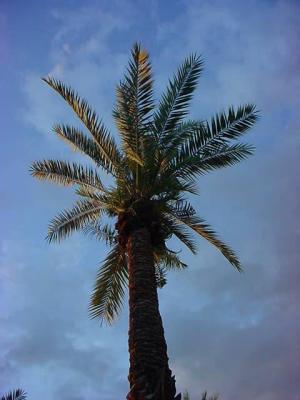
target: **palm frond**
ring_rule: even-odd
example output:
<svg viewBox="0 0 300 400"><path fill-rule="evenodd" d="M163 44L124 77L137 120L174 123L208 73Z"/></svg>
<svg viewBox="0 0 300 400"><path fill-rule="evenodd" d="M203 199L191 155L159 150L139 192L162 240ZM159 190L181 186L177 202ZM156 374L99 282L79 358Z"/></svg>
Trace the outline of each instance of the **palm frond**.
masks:
<svg viewBox="0 0 300 400"><path fill-rule="evenodd" d="M155 263L155 272L156 284L158 288L162 288L166 285L167 281L166 276L166 271L164 267L159 263Z"/></svg>
<svg viewBox="0 0 300 400"><path fill-rule="evenodd" d="M26 398L26 392L21 389L18 389L14 390L1 397L1 400L25 400Z"/></svg>
<svg viewBox="0 0 300 400"><path fill-rule="evenodd" d="M158 255L158 261L159 263L166 271L171 270L178 270L186 269L188 265L181 261L179 257L174 253L167 250Z"/></svg>
<svg viewBox="0 0 300 400"><path fill-rule="evenodd" d="M173 130L172 137L168 137L162 140L162 146L164 150L163 152L164 158L164 162L167 162L173 158L186 144L190 142L195 135L195 133L202 129L204 122L191 120L189 121L184 121L177 125L176 129Z"/></svg>
<svg viewBox="0 0 300 400"><path fill-rule="evenodd" d="M95 202L101 204L103 208L107 211L111 213L116 217L117 213L125 211L125 209L122 203L122 196L118 197L115 193L110 192L107 190L105 194L99 193L85 186L79 186L76 190L76 194L83 197L91 202Z"/></svg>
<svg viewBox="0 0 300 400"><path fill-rule="evenodd" d="M110 225L106 224L102 225L96 222L90 222L83 227L83 232L88 235L91 236L95 237L97 240L106 242L106 244L111 246L117 242L117 235L115 229L112 229Z"/></svg>
<svg viewBox="0 0 300 400"><path fill-rule="evenodd" d="M113 111L114 118L122 139L124 150L128 158L136 162L140 165L143 165L141 151L142 139L147 129L150 113L154 107L153 100L152 79L151 66L148 53L137 44L135 44L132 50L128 68L123 81L117 86L117 102Z"/></svg>
<svg viewBox="0 0 300 400"><path fill-rule="evenodd" d="M166 91L163 95L158 107L158 109L153 118L153 133L158 138L162 138L167 135L172 134L172 132L176 126L188 113L188 107L194 91L199 77L203 67L203 61L198 55L191 55L190 57L186 58L182 65L169 83Z"/></svg>
<svg viewBox="0 0 300 400"><path fill-rule="evenodd" d="M253 146L248 144L238 143L239 144L230 145L224 144L214 148L213 150L204 152L197 155L185 158L182 158L181 154L178 154L178 158L171 164L169 171L179 177L187 179L188 177L193 178L200 174L203 174L212 170L234 165L234 164L238 163L253 154L254 150Z"/></svg>
<svg viewBox="0 0 300 400"><path fill-rule="evenodd" d="M82 201L77 201L74 207L70 210L65 210L62 212L51 221L48 230L47 240L50 242L53 241L59 241L69 236L73 232L82 229L88 222L92 220L96 220L99 216L104 210L104 207L99 202L87 200Z"/></svg>
<svg viewBox="0 0 300 400"><path fill-rule="evenodd" d="M116 244L109 253L103 264L100 268L98 273L89 308L90 314L92 318L99 318L106 321L110 325L119 313L121 309L126 287L128 280L127 262L125 254L118 244Z"/></svg>
<svg viewBox="0 0 300 400"><path fill-rule="evenodd" d="M48 180L53 182L59 184L66 186L71 185L81 185L86 186L94 190L104 191L104 189L101 180L96 171L90 168L84 167L81 165L74 163L71 164L63 161L51 160L46 160L42 161L38 161L33 163L30 170L31 174L35 177L41 180Z"/></svg>
<svg viewBox="0 0 300 400"><path fill-rule="evenodd" d="M144 155L146 174L144 181L146 187L154 187L163 175L168 169L171 161L178 153L183 144L195 130L199 123L198 121L180 122L173 132L171 136L162 138L160 146L158 146L155 140L149 138L145 143L145 150ZM166 180L170 180L168 176Z"/></svg>
<svg viewBox="0 0 300 400"><path fill-rule="evenodd" d="M179 159L183 160L198 155L207 151L214 151L221 146L228 144L229 141L238 139L242 135L246 133L254 124L258 119L258 112L253 104L248 104L244 106L240 106L235 112L234 107L230 107L227 113L223 112L218 114L212 118L210 124L202 122L194 125L194 128L192 133L183 144L179 152Z"/></svg>
<svg viewBox="0 0 300 400"><path fill-rule="evenodd" d="M246 105L238 107L236 111L232 106L229 109L227 114L224 112L217 114L211 119L211 123L206 126L208 132L211 138L217 139L220 138L227 140L235 140L250 129L255 123L258 119L258 112L255 105L251 104L246 104Z"/></svg>
<svg viewBox="0 0 300 400"><path fill-rule="evenodd" d="M169 214L170 215L163 215L162 219L162 223L165 228L171 234L177 237L193 254L197 254L197 247L195 242L193 238L190 234L188 230L181 224L176 221L176 219Z"/></svg>
<svg viewBox="0 0 300 400"><path fill-rule="evenodd" d="M181 270L187 268L187 265L181 261L177 255L166 248L158 249L154 248L153 253L155 265L155 274L157 287L161 288L166 285L167 281L166 275L168 271L173 270Z"/></svg>
<svg viewBox="0 0 300 400"><path fill-rule="evenodd" d="M189 227L209 242L219 250L224 256L238 271L243 271L238 258L230 247L220 240L217 235L209 225L202 219L195 215L185 215L174 208L173 210L170 210L170 215L178 221Z"/></svg>
<svg viewBox="0 0 300 400"><path fill-rule="evenodd" d="M55 125L53 128L54 131L58 136L60 138L70 145L74 151L78 151L86 155L92 159L96 163L98 167L102 167L107 172L107 165L106 160L102 153L100 152L98 147L94 140L86 136L83 132L76 128L68 125Z"/></svg>
<svg viewBox="0 0 300 400"><path fill-rule="evenodd" d="M90 132L97 146L102 158L103 163L102 167L109 173L116 175L120 160L120 155L115 141L95 112L91 108L86 100L82 99L76 92L62 82L51 77L43 78L43 79L48 85L61 95L64 100L68 103Z"/></svg>

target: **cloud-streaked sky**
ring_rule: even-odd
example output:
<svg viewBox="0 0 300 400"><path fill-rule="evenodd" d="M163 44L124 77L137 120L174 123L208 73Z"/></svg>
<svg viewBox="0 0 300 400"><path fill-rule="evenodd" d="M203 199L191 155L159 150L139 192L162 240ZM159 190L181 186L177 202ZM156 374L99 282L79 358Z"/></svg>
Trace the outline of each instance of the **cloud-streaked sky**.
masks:
<svg viewBox="0 0 300 400"><path fill-rule="evenodd" d="M0 393L23 386L30 400L80 400L91 399L112 400L124 398L128 390L127 306L113 327L100 326L97 321L88 318L87 308L97 269L106 252L105 246L78 234L60 245L46 243L44 239L49 221L57 212L71 205L75 197L74 191L33 180L27 171L32 160L47 158L84 159L70 151L50 130L55 122L77 122L65 103L41 81L40 77L49 73L71 85L92 103L111 131L116 134L111 115L116 86L124 71L132 44L138 40L150 51L156 82L155 90L157 98L184 57L191 52L203 54L205 69L191 108L191 118L204 119L232 104L255 103L261 111L261 120L245 139L256 146L255 156L239 165L211 173L199 179L200 197L191 200L200 213L239 254L245 269L243 274L237 274L220 254L203 241L199 241L199 254L195 257L182 250L182 257L189 265L188 271L170 275L167 286L159 293L172 371L176 374L178 391L188 389L193 400L197 400L205 389L212 393L220 393L222 400L299 400L300 396L299 227L299 166L300 134L299 130L300 84L300 3L296 0L248 0L132 1L112 0L108 1L58 0L41 1L1 0L0 7L1 134L2 138L0 179L1 183L0 304Z"/></svg>

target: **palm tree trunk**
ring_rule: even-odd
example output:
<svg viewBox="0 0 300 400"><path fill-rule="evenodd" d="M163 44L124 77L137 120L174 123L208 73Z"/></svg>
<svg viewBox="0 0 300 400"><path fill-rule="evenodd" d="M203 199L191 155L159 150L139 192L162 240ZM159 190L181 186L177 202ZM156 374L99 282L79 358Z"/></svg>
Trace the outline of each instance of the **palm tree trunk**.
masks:
<svg viewBox="0 0 300 400"><path fill-rule="evenodd" d="M131 233L128 240L127 246L129 277L129 342L130 364L129 375L130 391L127 396L127 400L179 400L181 395L176 396L175 379L171 374L168 364L167 348L159 309L154 264L150 234L146 228L138 228Z"/></svg>

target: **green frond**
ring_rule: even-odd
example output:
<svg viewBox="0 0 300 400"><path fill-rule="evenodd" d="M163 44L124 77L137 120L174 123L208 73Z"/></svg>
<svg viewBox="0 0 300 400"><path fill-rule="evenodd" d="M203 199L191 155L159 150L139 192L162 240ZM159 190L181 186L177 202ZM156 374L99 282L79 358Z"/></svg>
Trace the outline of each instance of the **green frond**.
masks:
<svg viewBox="0 0 300 400"><path fill-rule="evenodd" d="M198 253L197 252L197 247L195 242L193 238L189 232L187 228L186 228L181 224L177 222L175 218L174 218L170 215L164 215L162 218L162 224L167 230L171 234L175 236L194 254Z"/></svg>
<svg viewBox="0 0 300 400"><path fill-rule="evenodd" d="M170 170L177 176L187 179L187 177L194 178L199 174L203 174L212 170L236 164L253 154L254 150L253 146L246 144L239 143L230 146L226 144L220 145L211 151L207 151L191 157L187 157L186 159L182 159L180 154L178 155L178 159L172 163Z"/></svg>
<svg viewBox="0 0 300 400"><path fill-rule="evenodd" d="M98 273L89 308L90 314L92 318L99 318L106 321L110 325L119 313L122 307L122 304L125 293L125 288L127 285L128 279L127 262L126 257L120 246L116 244L109 253L104 262L100 268Z"/></svg>
<svg viewBox="0 0 300 400"><path fill-rule="evenodd" d="M94 236L97 240L101 241L105 241L107 245L112 246L112 245L117 243L117 234L115 230L111 228L111 226L107 224L101 225L99 223L95 222L90 222L83 227L83 232L86 234L90 236Z"/></svg>
<svg viewBox="0 0 300 400"><path fill-rule="evenodd" d="M162 143L162 153L164 157L164 161L167 162L171 160L181 149L185 144L185 143L190 141L197 131L203 126L204 122L200 121L196 121L190 120L192 121L184 121L177 125L176 129L173 130L171 137L167 137L163 138Z"/></svg>
<svg viewBox="0 0 300 400"><path fill-rule="evenodd" d="M172 133L177 124L188 114L188 107L197 83L198 79L203 68L203 61L198 55L191 55L190 57L186 58L182 65L169 83L166 91L163 95L158 107L158 109L153 118L153 133L157 138L161 138L167 135L172 135Z"/></svg>
<svg viewBox="0 0 300 400"><path fill-rule="evenodd" d="M122 198L120 198L112 192L106 191L105 194L95 192L89 188L84 186L81 186L76 189L76 194L87 199L92 202L100 203L104 209L109 212L113 214L113 216L117 215L120 212L124 212L126 208L122 204Z"/></svg>
<svg viewBox="0 0 300 400"><path fill-rule="evenodd" d="M107 165L106 160L102 153L99 150L97 145L94 140L86 136L83 132L76 128L72 127L68 125L55 125L53 128L54 131L58 136L60 138L70 145L72 150L81 152L81 153L86 155L92 159L96 163L98 167L102 167L107 172Z"/></svg>
<svg viewBox="0 0 300 400"><path fill-rule="evenodd" d="M159 254L158 259L159 264L166 270L176 270L181 269L179 270L185 269L187 268L187 264L183 263L180 259L176 254L169 251L164 251L163 253Z"/></svg>
<svg viewBox="0 0 300 400"><path fill-rule="evenodd" d="M46 83L62 96L63 99L68 103L90 132L97 146L103 162L102 167L109 173L116 175L120 160L120 155L116 144L113 138L97 115L90 107L86 100L80 98L80 96L62 82L49 77L43 79Z"/></svg>
<svg viewBox="0 0 300 400"><path fill-rule="evenodd" d="M251 104L246 104L246 105L238 107L236 112L233 107L229 107L227 114L224 112L217 114L211 119L211 123L206 126L208 132L210 137L216 139L222 139L222 143L224 140L234 140L238 138L243 134L247 132L255 123L258 119L258 112L255 105Z"/></svg>
<svg viewBox="0 0 300 400"><path fill-rule="evenodd" d="M241 265L239 260L232 249L227 245L220 240L217 235L209 225L202 219L195 215L185 216L179 213L174 209L169 214L174 217L178 221L189 227L217 248L224 256L238 271L242 271Z"/></svg>
<svg viewBox="0 0 300 400"><path fill-rule="evenodd" d="M18 390L14 390L1 397L1 400L25 400L26 398L26 393L21 389L16 389Z"/></svg>
<svg viewBox="0 0 300 400"><path fill-rule="evenodd" d="M153 249L153 253L155 265L155 274L157 287L161 288L165 286L167 282L166 276L168 271L172 270L176 270L180 269L181 270L187 268L187 265L180 260L178 256L174 253L165 248L166 249Z"/></svg>
<svg viewBox="0 0 300 400"><path fill-rule="evenodd" d="M38 161L33 163L30 170L31 174L38 179L43 180L48 180L53 182L59 184L66 186L71 185L81 185L86 186L94 190L104 191L104 189L101 180L96 171L90 168L84 167L81 165L74 163L71 164L63 161L51 160L46 160L42 161Z"/></svg>
<svg viewBox="0 0 300 400"><path fill-rule="evenodd" d="M62 212L51 221L48 230L47 240L50 242L53 241L59 241L69 236L73 232L82 229L89 221L96 220L104 210L102 205L99 202L87 200L82 201L77 201L74 207L70 210L65 210Z"/></svg>
<svg viewBox="0 0 300 400"><path fill-rule="evenodd" d="M171 200L178 199L178 196L184 192L185 192L197 195L198 191L197 187L194 181L187 176L182 179L180 177L176 177L170 169L160 174L154 183L145 185L145 193L151 197L154 196L159 196L160 199L167 199Z"/></svg>
<svg viewBox="0 0 300 400"><path fill-rule="evenodd" d="M153 138L150 139L145 142L145 150L144 154L145 166L145 179L143 180L146 187L151 187L157 185L158 182L163 180L162 178L164 173L169 169L170 162L178 153L178 151L185 141L192 133L200 122L191 121L179 123L177 127L173 131L172 135L169 137L163 137L159 146ZM169 176L166 177L167 183L169 180Z"/></svg>
<svg viewBox="0 0 300 400"><path fill-rule="evenodd" d="M250 105L241 106L235 111L233 107L230 107L227 113L223 112L212 118L210 125L208 122L204 123L202 122L194 126L194 129L192 133L183 144L179 152L178 158L182 160L207 152L216 151L220 146L227 145L229 141L238 139L242 135L246 133L254 124L258 118L258 112L254 105L248 104Z"/></svg>
<svg viewBox="0 0 300 400"><path fill-rule="evenodd" d="M172 209L175 213L177 217L185 217L183 218L189 217L195 215L196 212L194 208L189 202L184 199L179 199L173 204L172 205Z"/></svg>

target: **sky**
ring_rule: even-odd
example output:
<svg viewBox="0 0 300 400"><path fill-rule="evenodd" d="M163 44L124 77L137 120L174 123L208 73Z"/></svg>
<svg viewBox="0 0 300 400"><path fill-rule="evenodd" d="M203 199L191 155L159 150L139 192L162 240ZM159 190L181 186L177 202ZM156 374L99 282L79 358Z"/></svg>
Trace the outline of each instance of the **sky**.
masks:
<svg viewBox="0 0 300 400"><path fill-rule="evenodd" d="M199 178L200 197L190 199L196 209L237 252L244 267L244 274L237 273L219 253L203 240L199 240L199 254L195 257L182 249L182 259L190 265L187 271L170 273L166 287L159 291L161 313L163 318L171 369L176 376L178 391L189 390L192 400L200 399L201 392L220 393L220 400L300 400L300 331L299 206L299 165L300 135L299 131L300 81L300 1L250 0L128 1L116 0L104 1L64 0L40 1L0 0L0 108L1 112L0 183L0 394L19 386L28 392L28 400L83 400L90 399L113 400L125 397L128 390L128 308L125 303L123 312L112 327L100 326L99 321L89 319L87 309L97 270L107 251L105 245L77 233L61 244L48 244L45 240L49 220L61 210L70 206L75 198L74 190L35 181L28 172L31 161L52 158L84 161L55 136L51 129L54 123L78 123L68 106L39 78L49 74L64 81L89 100L115 136L116 132L111 115L116 86L125 70L132 44L138 40L150 52L155 80L155 95L157 99L185 56L193 52L203 55L205 68L191 106L190 118L204 120L231 105L255 103L262 117L244 140L256 147L255 155L239 165L216 171Z"/></svg>

